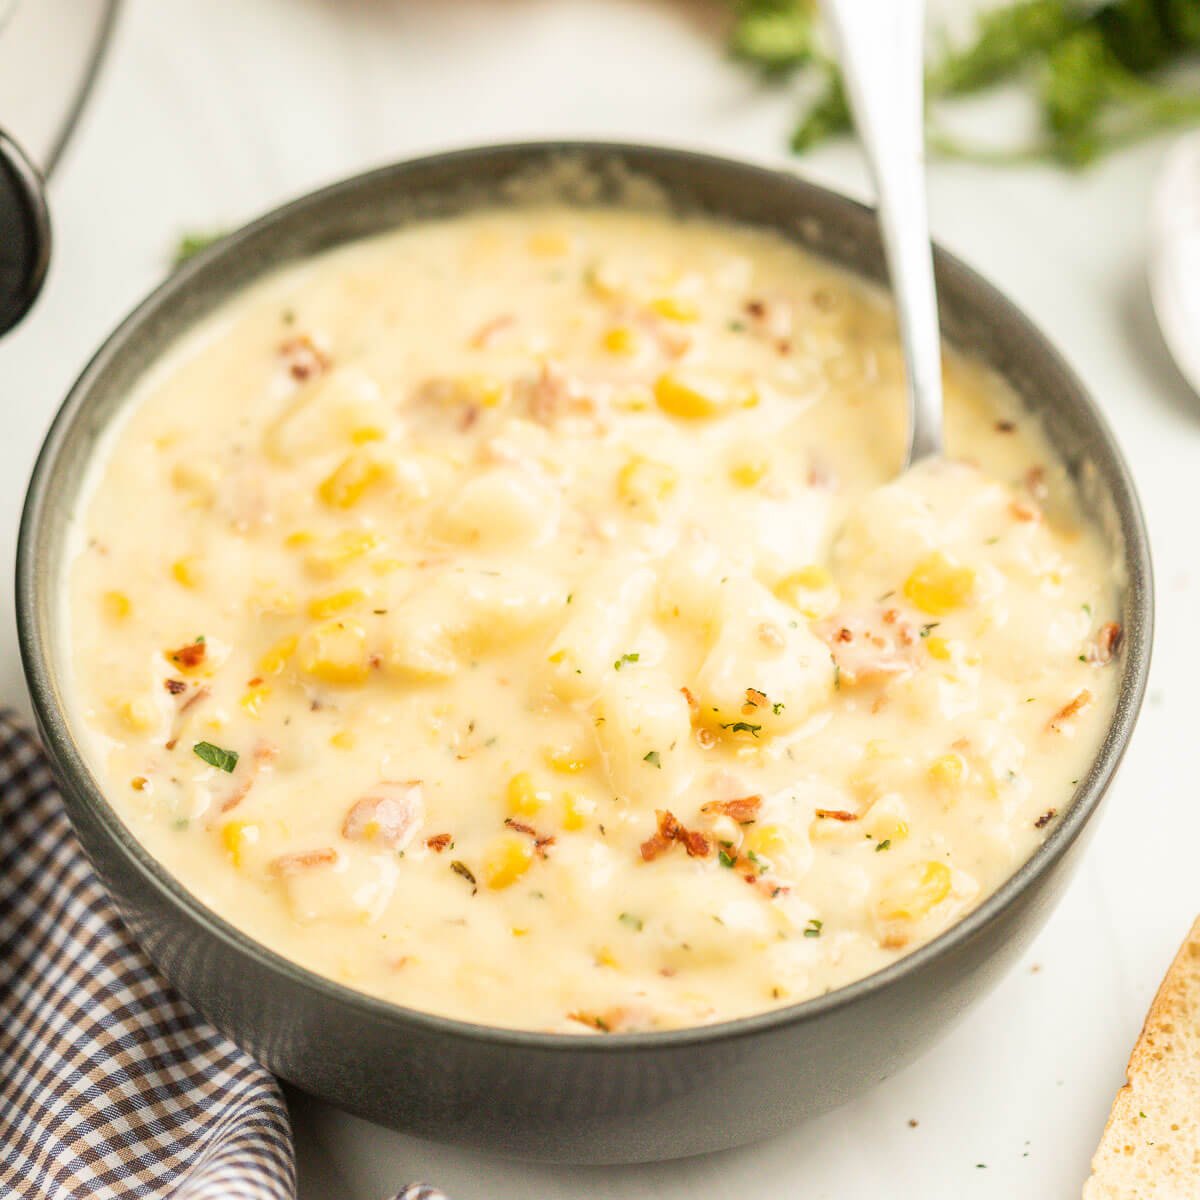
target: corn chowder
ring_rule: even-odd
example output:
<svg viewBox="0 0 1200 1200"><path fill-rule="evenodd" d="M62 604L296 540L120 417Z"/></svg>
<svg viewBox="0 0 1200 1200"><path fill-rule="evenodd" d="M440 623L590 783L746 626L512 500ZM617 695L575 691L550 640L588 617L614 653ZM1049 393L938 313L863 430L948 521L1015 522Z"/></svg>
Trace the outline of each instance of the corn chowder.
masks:
<svg viewBox="0 0 1200 1200"><path fill-rule="evenodd" d="M874 292L768 233L630 211L539 208L491 211L422 225L340 249L271 277L221 309L149 374L104 449L79 522L69 613L75 718L108 798L144 845L202 901L264 944L316 971L388 1000L474 1022L586 1034L677 1027L731 1018L821 994L882 967L947 927L1011 874L1065 809L1110 720L1118 680L1117 578L1058 461L1012 394L981 366L947 355L949 460L901 473L905 392L892 312Z"/></svg>

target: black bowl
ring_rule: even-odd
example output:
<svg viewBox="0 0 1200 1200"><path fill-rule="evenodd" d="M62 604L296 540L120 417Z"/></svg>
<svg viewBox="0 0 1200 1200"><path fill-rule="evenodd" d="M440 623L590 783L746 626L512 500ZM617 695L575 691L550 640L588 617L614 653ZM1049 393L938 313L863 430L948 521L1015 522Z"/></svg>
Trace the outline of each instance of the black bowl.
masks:
<svg viewBox="0 0 1200 1200"><path fill-rule="evenodd" d="M388 167L327 188L279 209L207 250L167 280L110 336L69 394L45 442L33 475L22 521L17 564L17 609L23 658L37 718L78 835L133 930L170 981L216 1026L284 1079L351 1112L429 1137L468 1142L514 1156L582 1163L642 1162L718 1150L765 1137L860 1094L910 1061L1002 976L1040 928L1078 860L1085 830L1115 775L1143 698L1152 637L1152 584L1146 532L1132 483L1109 429L1077 379L1042 335L988 284L942 250L935 255L942 319L948 341L997 367L1042 421L1123 570L1121 694L1109 731L1071 806L1038 851L996 892L947 932L886 969L825 996L758 1016L682 1031L589 1037L512 1031L445 1019L374 999L305 970L259 945L201 904L149 856L108 805L65 716L62 621L64 551L85 471L97 443L146 367L202 317L244 285L279 265L406 222L511 200L525 182L566 156L587 167L592 185L565 198L581 204L615 198L630 175L654 182L680 207L770 228L872 280L885 278L879 235L872 210L785 174L682 151L584 143L486 147Z"/></svg>

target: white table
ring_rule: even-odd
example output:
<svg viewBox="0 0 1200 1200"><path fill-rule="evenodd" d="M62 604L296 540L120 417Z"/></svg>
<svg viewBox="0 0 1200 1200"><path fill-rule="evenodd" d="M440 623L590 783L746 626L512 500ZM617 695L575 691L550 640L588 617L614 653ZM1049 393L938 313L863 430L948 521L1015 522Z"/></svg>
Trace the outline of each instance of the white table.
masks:
<svg viewBox="0 0 1200 1200"><path fill-rule="evenodd" d="M1041 168L999 171L941 163L930 172L936 236L1010 294L1049 332L1097 395L1131 460L1151 524L1159 583L1158 651L1147 708L1085 866L1029 958L932 1053L858 1102L765 1145L713 1158L650 1167L585 1171L514 1164L393 1134L298 1098L295 1107L304 1199L374 1200L413 1177L440 1183L458 1200L504 1200L509 1197L786 1197L1057 1200L1076 1193L1136 1032L1160 975L1200 901L1200 709L1188 699L1200 678L1196 568L1200 407L1168 362L1149 310L1143 274L1147 193L1162 145L1134 150L1080 178ZM233 224L308 188L378 163L437 148L502 139L584 134L666 142L780 162L793 102L721 59L721 4L672 0L335 0L129 0L106 71L51 189L58 244L46 293L26 325L0 344L4 431L0 438L0 549L11 562L23 489L42 434L68 385L108 329L159 278L179 232ZM802 162L797 169L849 192L864 191L862 166L852 145L839 145ZM0 696L25 704L9 588L0 589Z"/></svg>

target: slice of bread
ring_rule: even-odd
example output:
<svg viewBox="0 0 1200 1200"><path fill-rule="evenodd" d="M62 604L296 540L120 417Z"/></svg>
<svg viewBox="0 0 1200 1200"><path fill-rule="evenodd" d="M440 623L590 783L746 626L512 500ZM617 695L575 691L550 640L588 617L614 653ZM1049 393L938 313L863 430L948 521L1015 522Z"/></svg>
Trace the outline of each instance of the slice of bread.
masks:
<svg viewBox="0 0 1200 1200"><path fill-rule="evenodd" d="M1127 1083L1118 1091L1092 1165L1092 1174L1083 1190L1083 1200L1198 1200L1200 1196L1200 922L1198 918L1167 973L1149 1011L1127 1066Z"/></svg>

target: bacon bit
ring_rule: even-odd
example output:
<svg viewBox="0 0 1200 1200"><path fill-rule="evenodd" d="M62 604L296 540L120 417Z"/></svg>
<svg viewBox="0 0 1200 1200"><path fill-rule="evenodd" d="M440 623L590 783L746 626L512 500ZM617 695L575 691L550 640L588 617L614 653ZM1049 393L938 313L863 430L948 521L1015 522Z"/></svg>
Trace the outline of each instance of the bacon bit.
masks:
<svg viewBox="0 0 1200 1200"><path fill-rule="evenodd" d="M1057 815L1057 808L1050 808L1035 820L1034 825L1035 829L1042 829L1050 823Z"/></svg>
<svg viewBox="0 0 1200 1200"><path fill-rule="evenodd" d="M834 810L819 808L815 810L815 816L819 819L835 820L842 822L851 822L856 821L860 818L859 814L845 810Z"/></svg>
<svg viewBox="0 0 1200 1200"><path fill-rule="evenodd" d="M526 823L511 817L505 819L504 824L511 829L517 832L531 836L538 837L535 829Z"/></svg>
<svg viewBox="0 0 1200 1200"><path fill-rule="evenodd" d="M716 734L710 729L706 727L701 727L696 730L695 735L698 745L703 749L709 749L717 743L718 739Z"/></svg>
<svg viewBox="0 0 1200 1200"><path fill-rule="evenodd" d="M745 694L745 702L742 708L743 715L750 715L758 708L766 705L768 701L766 693L754 688L747 688Z"/></svg>
<svg viewBox="0 0 1200 1200"><path fill-rule="evenodd" d="M747 300L744 306L747 315L757 320L761 320L765 318L766 314L766 305L762 300L756 299Z"/></svg>
<svg viewBox="0 0 1200 1200"><path fill-rule="evenodd" d="M476 405L468 405L463 411L458 423L458 428L460 432L467 432L477 423L481 413L480 408Z"/></svg>
<svg viewBox="0 0 1200 1200"><path fill-rule="evenodd" d="M549 363L543 363L539 372L533 379L520 380L516 391L525 401L530 418L541 425L552 426L564 412L570 399L567 381L561 370Z"/></svg>
<svg viewBox="0 0 1200 1200"><path fill-rule="evenodd" d="M205 660L207 651L206 643L202 641L195 641L168 653L169 660L185 670L194 670Z"/></svg>
<svg viewBox="0 0 1200 1200"><path fill-rule="evenodd" d="M899 931L893 931L886 934L881 940L880 944L882 948L889 949L903 949L909 942L911 936L907 933Z"/></svg>
<svg viewBox="0 0 1200 1200"><path fill-rule="evenodd" d="M668 810L656 810L657 832L641 844L640 851L644 861L652 861L670 848L672 842L678 842L683 845L689 857L707 857L711 852L711 842L707 835L696 831L688 831Z"/></svg>
<svg viewBox="0 0 1200 1200"><path fill-rule="evenodd" d="M515 324L516 320L512 314L505 314L496 317L482 325L469 339L469 346L475 349L482 349L491 346L499 334Z"/></svg>
<svg viewBox="0 0 1200 1200"><path fill-rule="evenodd" d="M700 708L700 702L687 686L680 688L680 692L685 698L691 715L693 719L699 714Z"/></svg>
<svg viewBox="0 0 1200 1200"><path fill-rule="evenodd" d="M572 1012L567 1014L569 1020L577 1022L602 1033L611 1033L615 1027L614 1020L619 1020L622 1015L621 1010L611 1010L606 1014L596 1014L579 1011Z"/></svg>
<svg viewBox="0 0 1200 1200"><path fill-rule="evenodd" d="M223 814L235 808L246 796L255 784L260 768L272 762L279 756L279 746L265 740L258 743L253 750L251 767L242 780L221 805L219 811Z"/></svg>
<svg viewBox="0 0 1200 1200"><path fill-rule="evenodd" d="M337 861L338 856L335 850L329 847L286 854L278 857L270 863L269 868L274 874L285 878L296 874L303 870L318 866L331 864Z"/></svg>
<svg viewBox="0 0 1200 1200"><path fill-rule="evenodd" d="M781 356L786 356L790 354L792 350L792 343L790 339L782 338L776 342L775 350Z"/></svg>
<svg viewBox="0 0 1200 1200"><path fill-rule="evenodd" d="M887 624L895 624L898 617L898 610L891 608L884 611L882 615L882 620Z"/></svg>
<svg viewBox="0 0 1200 1200"><path fill-rule="evenodd" d="M1030 468L1026 473L1024 479L1024 484L1028 492L1037 500L1043 501L1048 497L1049 491L1046 481L1046 472L1044 467L1039 465Z"/></svg>
<svg viewBox="0 0 1200 1200"><path fill-rule="evenodd" d="M1100 665L1104 665L1110 662L1119 651L1123 640L1123 630L1120 624L1110 621L1103 625L1098 632L1096 640L1088 655L1088 661Z"/></svg>
<svg viewBox="0 0 1200 1200"><path fill-rule="evenodd" d="M131 787L137 791L145 791L149 785L149 780L144 776L136 776L131 781Z"/></svg>
<svg viewBox="0 0 1200 1200"><path fill-rule="evenodd" d="M425 840L425 845L430 849L436 853L441 853L450 846L453 836L449 833L441 833L431 836Z"/></svg>
<svg viewBox="0 0 1200 1200"><path fill-rule="evenodd" d="M728 800L711 802L702 806L701 812L705 814L715 814L728 816L741 825L751 824L757 819L762 805L762 796L757 794Z"/></svg>
<svg viewBox="0 0 1200 1200"><path fill-rule="evenodd" d="M853 641L853 635L850 629L844 627L840 627L834 636L834 641L841 643L848 643Z"/></svg>
<svg viewBox="0 0 1200 1200"><path fill-rule="evenodd" d="M994 427L997 432L1008 434L1015 432L1016 428L1015 422L1008 420L1000 420L996 422Z"/></svg>
<svg viewBox="0 0 1200 1200"><path fill-rule="evenodd" d="M852 686L865 681L881 679L911 671L917 640L913 624L895 609L880 610L869 608L849 611L817 626L816 631L829 646L843 686Z"/></svg>
<svg viewBox="0 0 1200 1200"><path fill-rule="evenodd" d="M686 354L693 344L692 335L679 330L660 325L655 328L655 336L663 353L672 359L680 359Z"/></svg>
<svg viewBox="0 0 1200 1200"><path fill-rule="evenodd" d="M1093 698L1089 689L1085 688L1079 691L1074 698L1055 714L1048 724L1050 730L1056 732L1063 732L1063 725L1079 713L1091 703Z"/></svg>
<svg viewBox="0 0 1200 1200"><path fill-rule="evenodd" d="M407 963L411 961L411 956L405 955L391 959L388 965L395 970L402 969Z"/></svg>
<svg viewBox="0 0 1200 1200"><path fill-rule="evenodd" d="M1040 520L1042 515L1039 509L1032 505L1019 499L1014 499L1010 505L1010 513L1018 522L1031 523Z"/></svg>
<svg viewBox="0 0 1200 1200"><path fill-rule="evenodd" d="M403 782L382 780L376 785L375 790L354 803L345 817L341 831L344 838L355 841L380 842L393 849L400 849L410 841L423 816L422 784L419 780Z"/></svg>
<svg viewBox="0 0 1200 1200"><path fill-rule="evenodd" d="M248 681L247 686L250 687L259 687L264 681L262 676L255 676Z"/></svg>
<svg viewBox="0 0 1200 1200"><path fill-rule="evenodd" d="M168 678L164 680L164 687L171 695L178 695L187 690L187 685L184 681L172 678Z"/></svg>
<svg viewBox="0 0 1200 1200"><path fill-rule="evenodd" d="M300 381L304 381L324 373L332 365L329 356L316 345L309 334L301 334L285 340L279 345L278 352L293 379Z"/></svg>
<svg viewBox="0 0 1200 1200"><path fill-rule="evenodd" d="M547 858L546 849L555 844L556 840L555 836L544 836L539 834L534 827L524 822L508 816L504 822L505 826L515 831L534 838L534 851L540 858Z"/></svg>
<svg viewBox="0 0 1200 1200"><path fill-rule="evenodd" d="M538 837L535 839L534 850L538 857L545 859L547 849L555 844L556 838L552 835Z"/></svg>

